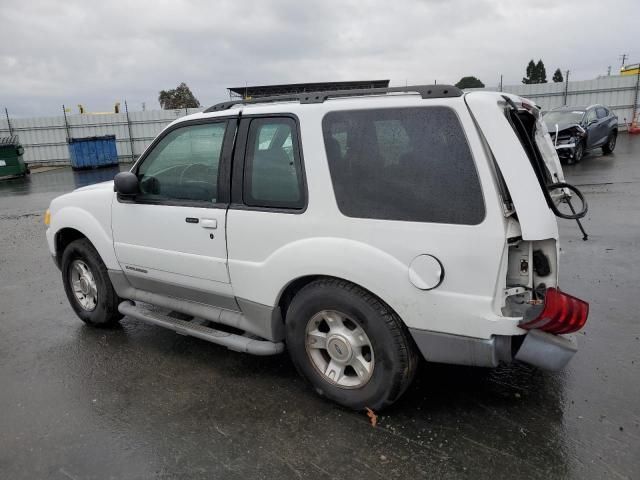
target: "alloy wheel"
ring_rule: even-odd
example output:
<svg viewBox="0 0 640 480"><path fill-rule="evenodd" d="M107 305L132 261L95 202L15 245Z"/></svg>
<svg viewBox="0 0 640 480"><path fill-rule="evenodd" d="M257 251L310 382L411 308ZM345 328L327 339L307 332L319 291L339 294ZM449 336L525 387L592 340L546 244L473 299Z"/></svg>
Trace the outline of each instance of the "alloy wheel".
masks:
<svg viewBox="0 0 640 480"><path fill-rule="evenodd" d="M70 281L74 295L79 305L86 311L92 311L96 308L98 296L97 285L93 274L90 269L84 261L76 259L72 263L69 270Z"/></svg>
<svg viewBox="0 0 640 480"><path fill-rule="evenodd" d="M334 310L323 310L314 315L308 322L306 329L305 345L307 354L313 365L326 381L344 388L359 388L365 385L371 378L374 368L374 353L370 340L363 328L345 314Z"/></svg>

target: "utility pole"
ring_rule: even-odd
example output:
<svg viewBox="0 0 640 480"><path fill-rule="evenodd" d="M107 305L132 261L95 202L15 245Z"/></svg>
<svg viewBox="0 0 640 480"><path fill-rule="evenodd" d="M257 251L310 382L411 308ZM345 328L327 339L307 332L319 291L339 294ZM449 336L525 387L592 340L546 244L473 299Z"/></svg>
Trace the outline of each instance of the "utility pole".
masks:
<svg viewBox="0 0 640 480"><path fill-rule="evenodd" d="M564 100L563 104L566 106L567 105L568 89L569 76L570 72L568 69L565 74L565 83Z"/></svg>
<svg viewBox="0 0 640 480"><path fill-rule="evenodd" d="M10 136L13 136L13 131L9 116L7 108L5 106L5 114L6 116L9 133Z"/></svg>
<svg viewBox="0 0 640 480"><path fill-rule="evenodd" d="M502 92L503 90L503 76L501 73L500 78L499 91Z"/></svg>
<svg viewBox="0 0 640 480"><path fill-rule="evenodd" d="M627 53L624 53L619 56L619 59L621 59L621 67L624 67L626 61L629 56Z"/></svg>
<svg viewBox="0 0 640 480"><path fill-rule="evenodd" d="M62 107L64 119L64 122L66 131L67 143L70 143L71 138L70 133L70 129L67 118L65 105L63 103Z"/></svg>
<svg viewBox="0 0 640 480"><path fill-rule="evenodd" d="M128 129L131 154L131 159L133 163L135 161L134 152L134 148L131 123L129 115L127 102L125 99L125 110Z"/></svg>
<svg viewBox="0 0 640 480"><path fill-rule="evenodd" d="M632 117L631 124L633 126L636 121L637 112L638 106L638 100L640 88L640 68L638 68L636 75L636 82L634 98Z"/></svg>

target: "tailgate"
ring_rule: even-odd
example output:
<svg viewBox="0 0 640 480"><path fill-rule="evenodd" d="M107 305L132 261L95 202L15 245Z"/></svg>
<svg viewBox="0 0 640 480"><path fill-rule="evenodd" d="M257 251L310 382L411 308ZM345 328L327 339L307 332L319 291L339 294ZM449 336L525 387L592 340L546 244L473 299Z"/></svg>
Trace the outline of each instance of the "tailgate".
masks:
<svg viewBox="0 0 640 480"><path fill-rule="evenodd" d="M474 92L464 95L467 105L488 145L508 188L519 222L524 240L536 240L554 238L558 239L558 231L556 218L548 205L539 182L524 149L505 114L506 102L499 94L486 92Z"/></svg>

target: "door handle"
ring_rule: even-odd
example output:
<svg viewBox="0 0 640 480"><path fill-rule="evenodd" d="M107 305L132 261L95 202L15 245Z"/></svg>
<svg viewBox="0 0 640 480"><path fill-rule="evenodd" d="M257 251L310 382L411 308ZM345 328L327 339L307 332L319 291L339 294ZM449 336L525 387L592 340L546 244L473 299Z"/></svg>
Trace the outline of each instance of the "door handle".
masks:
<svg viewBox="0 0 640 480"><path fill-rule="evenodd" d="M211 229L216 229L217 227L217 220L215 219L206 219L202 218L200 223L202 228Z"/></svg>

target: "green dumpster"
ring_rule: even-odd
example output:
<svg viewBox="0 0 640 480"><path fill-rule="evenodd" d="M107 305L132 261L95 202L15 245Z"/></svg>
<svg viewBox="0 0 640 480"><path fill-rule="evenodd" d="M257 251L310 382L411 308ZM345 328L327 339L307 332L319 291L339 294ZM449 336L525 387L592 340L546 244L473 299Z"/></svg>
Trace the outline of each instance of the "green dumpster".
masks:
<svg viewBox="0 0 640 480"><path fill-rule="evenodd" d="M14 136L4 137L0 137L0 178L18 176L24 176L31 172L23 160L24 148L20 145L18 136Z"/></svg>

